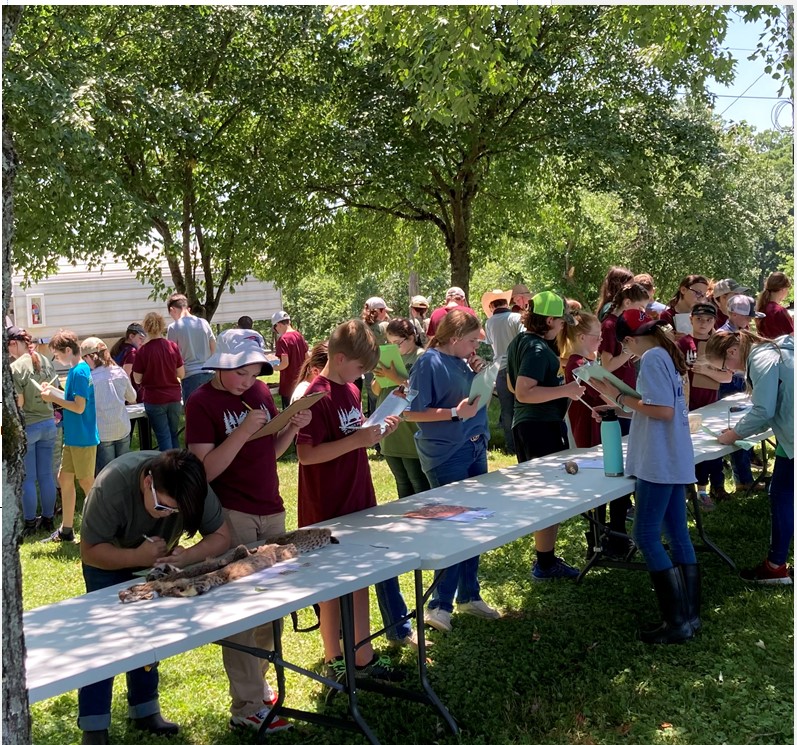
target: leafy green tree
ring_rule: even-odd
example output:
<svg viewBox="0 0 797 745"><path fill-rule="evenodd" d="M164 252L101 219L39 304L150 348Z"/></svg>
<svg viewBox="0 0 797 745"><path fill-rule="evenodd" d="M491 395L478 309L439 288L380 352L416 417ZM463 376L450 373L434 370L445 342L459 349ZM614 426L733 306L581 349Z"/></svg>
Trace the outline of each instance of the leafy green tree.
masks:
<svg viewBox="0 0 797 745"><path fill-rule="evenodd" d="M34 279L51 272L59 255L98 263L106 250L124 259L164 295L158 262L138 253L142 244L167 258L173 285L211 318L224 288L260 271L274 230L281 230L284 216L274 211L270 196L283 154L268 146L278 129L290 123L293 99L304 68L305 39L319 11L309 7L160 6L43 6L30 8L19 31L5 73L6 113L20 150L18 240L14 263Z"/></svg>
<svg viewBox="0 0 797 745"><path fill-rule="evenodd" d="M647 187L649 173L674 156L683 170L698 154L678 140L680 122L670 116L678 87L700 93L707 74L727 81L732 61L717 48L726 28L725 12L720 8L543 6L370 6L337 8L331 12L334 52L325 79L326 95L295 149L307 153L310 202L347 215L352 208L430 225L442 235L450 263L452 283L468 288L473 250L486 256L514 215L527 186L556 165L559 183L572 187L623 181L643 204L656 199Z"/></svg>

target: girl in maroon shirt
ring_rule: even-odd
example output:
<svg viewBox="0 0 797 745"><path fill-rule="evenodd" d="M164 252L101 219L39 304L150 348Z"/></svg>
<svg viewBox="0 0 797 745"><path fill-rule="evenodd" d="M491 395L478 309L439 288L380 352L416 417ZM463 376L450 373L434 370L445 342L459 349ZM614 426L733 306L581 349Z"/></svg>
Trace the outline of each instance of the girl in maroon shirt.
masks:
<svg viewBox="0 0 797 745"><path fill-rule="evenodd" d="M791 284L789 278L782 272L774 272L767 278L764 289L757 299L756 310L765 314L765 318L756 320L756 330L763 337L772 339L785 335L794 334L794 324L791 316L781 303L788 294Z"/></svg>

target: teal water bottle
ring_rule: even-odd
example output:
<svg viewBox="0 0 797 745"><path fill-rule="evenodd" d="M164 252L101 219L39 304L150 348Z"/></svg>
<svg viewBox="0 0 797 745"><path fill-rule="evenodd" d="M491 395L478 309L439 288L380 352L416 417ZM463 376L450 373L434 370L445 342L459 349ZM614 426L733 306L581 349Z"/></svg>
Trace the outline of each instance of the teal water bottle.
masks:
<svg viewBox="0 0 797 745"><path fill-rule="evenodd" d="M603 453L604 471L605 475L611 477L620 477L624 475L624 470L622 444L622 435L618 418L614 408L601 412L602 420L600 430Z"/></svg>

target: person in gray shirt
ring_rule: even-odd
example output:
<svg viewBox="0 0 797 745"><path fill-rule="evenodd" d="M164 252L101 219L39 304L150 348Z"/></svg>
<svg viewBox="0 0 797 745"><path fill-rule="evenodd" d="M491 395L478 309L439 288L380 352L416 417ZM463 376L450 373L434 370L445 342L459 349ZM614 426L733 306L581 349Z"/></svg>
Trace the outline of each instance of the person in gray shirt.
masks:
<svg viewBox="0 0 797 745"><path fill-rule="evenodd" d="M175 292L167 301L167 310L174 322L168 326L167 339L177 344L184 362L185 376L181 381L183 404L185 404L192 392L212 379L213 373L202 369L205 362L216 350L215 336L208 322L204 319L190 313L186 296Z"/></svg>

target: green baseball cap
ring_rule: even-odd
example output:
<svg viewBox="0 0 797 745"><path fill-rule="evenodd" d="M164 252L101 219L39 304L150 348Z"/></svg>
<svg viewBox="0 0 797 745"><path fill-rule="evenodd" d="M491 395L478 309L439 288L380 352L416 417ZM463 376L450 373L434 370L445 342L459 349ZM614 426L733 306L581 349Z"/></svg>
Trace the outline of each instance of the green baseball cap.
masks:
<svg viewBox="0 0 797 745"><path fill-rule="evenodd" d="M531 298L532 309L534 313L542 316L558 318L563 318L568 325L575 325L575 320L572 314L568 311L565 298L553 291L542 291Z"/></svg>

